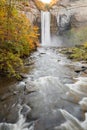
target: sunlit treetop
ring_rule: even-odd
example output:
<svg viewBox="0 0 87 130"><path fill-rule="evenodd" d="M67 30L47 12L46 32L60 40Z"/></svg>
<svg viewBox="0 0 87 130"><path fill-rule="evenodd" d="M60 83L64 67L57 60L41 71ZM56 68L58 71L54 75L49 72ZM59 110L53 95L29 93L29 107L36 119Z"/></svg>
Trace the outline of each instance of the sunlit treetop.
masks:
<svg viewBox="0 0 87 130"><path fill-rule="evenodd" d="M36 5L39 10L44 10L42 11L50 10L51 7L55 5L58 1L61 1L59 0L36 0L38 1L35 0L34 1Z"/></svg>

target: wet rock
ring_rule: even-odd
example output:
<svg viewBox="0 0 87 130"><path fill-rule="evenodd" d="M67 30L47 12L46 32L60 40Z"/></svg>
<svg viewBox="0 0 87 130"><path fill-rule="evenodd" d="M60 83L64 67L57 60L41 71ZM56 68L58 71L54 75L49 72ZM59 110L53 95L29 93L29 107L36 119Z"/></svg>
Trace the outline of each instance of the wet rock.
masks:
<svg viewBox="0 0 87 130"><path fill-rule="evenodd" d="M22 81L16 86L16 89L19 91L25 91L26 87L26 83Z"/></svg>
<svg viewBox="0 0 87 130"><path fill-rule="evenodd" d="M6 122L11 123L15 123L18 119L18 109L19 108L15 107L10 110L9 111L7 117L5 114L5 116L6 120L5 118Z"/></svg>
<svg viewBox="0 0 87 130"><path fill-rule="evenodd" d="M3 101L7 99L8 98L14 94L11 93L8 93L4 94L4 95L0 97L0 100Z"/></svg>
<svg viewBox="0 0 87 130"><path fill-rule="evenodd" d="M69 30L71 27L70 21L70 17L69 16L65 14L61 14L59 17L59 31L60 35L64 30Z"/></svg>
<svg viewBox="0 0 87 130"><path fill-rule="evenodd" d="M76 73L84 72L85 74L87 71L87 66L80 66L82 67L77 67L75 70Z"/></svg>
<svg viewBox="0 0 87 130"><path fill-rule="evenodd" d="M30 63L25 63L25 66L30 66L34 64L34 62L28 62Z"/></svg>
<svg viewBox="0 0 87 130"><path fill-rule="evenodd" d="M82 64L87 64L87 61L81 61Z"/></svg>
<svg viewBox="0 0 87 130"><path fill-rule="evenodd" d="M80 73L82 70L82 68L80 67L76 67L75 70L76 73Z"/></svg>
<svg viewBox="0 0 87 130"><path fill-rule="evenodd" d="M73 53L73 50L68 50L68 52L67 50L65 54L69 55Z"/></svg>
<svg viewBox="0 0 87 130"><path fill-rule="evenodd" d="M16 94L19 92L15 91L13 93L14 95L18 95Z"/></svg>
<svg viewBox="0 0 87 130"><path fill-rule="evenodd" d="M24 116L28 116L27 115L31 110L31 109L28 105L24 104L22 109L21 112Z"/></svg>
<svg viewBox="0 0 87 130"><path fill-rule="evenodd" d="M26 89L26 93L29 94L37 91L38 89L35 87L27 86Z"/></svg>
<svg viewBox="0 0 87 130"><path fill-rule="evenodd" d="M80 76L83 77L87 77L87 74L84 72L80 72Z"/></svg>
<svg viewBox="0 0 87 130"><path fill-rule="evenodd" d="M39 53L42 55L47 54L45 52L41 52L43 53Z"/></svg>
<svg viewBox="0 0 87 130"><path fill-rule="evenodd" d="M79 103L81 107L81 108L83 111L87 111L87 97L86 97L82 99Z"/></svg>
<svg viewBox="0 0 87 130"><path fill-rule="evenodd" d="M87 74L87 69L85 69L84 73Z"/></svg>
<svg viewBox="0 0 87 130"><path fill-rule="evenodd" d="M20 73L21 78L23 79L24 78L28 78L28 75L23 73Z"/></svg>
<svg viewBox="0 0 87 130"><path fill-rule="evenodd" d="M87 64L86 66L82 66L81 68L83 69L87 69Z"/></svg>

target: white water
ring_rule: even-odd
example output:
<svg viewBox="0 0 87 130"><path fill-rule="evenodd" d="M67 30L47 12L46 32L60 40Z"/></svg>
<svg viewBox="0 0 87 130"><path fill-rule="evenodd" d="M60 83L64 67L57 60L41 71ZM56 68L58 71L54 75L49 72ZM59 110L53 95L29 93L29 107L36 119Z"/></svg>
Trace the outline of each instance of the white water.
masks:
<svg viewBox="0 0 87 130"><path fill-rule="evenodd" d="M81 122L76 118L66 111L64 110L60 110L62 114L66 120L66 121L63 125L62 123L60 127L55 127L55 130L87 130L87 112L85 115L85 121Z"/></svg>
<svg viewBox="0 0 87 130"><path fill-rule="evenodd" d="M42 31L41 36L41 41L42 45L45 45L50 44L50 12L45 11L47 12L45 12L41 11L41 33Z"/></svg>
<svg viewBox="0 0 87 130"><path fill-rule="evenodd" d="M66 120L66 121L65 123L60 125L59 127L55 127L56 130L87 130L87 77L78 77L80 78L75 78L77 79L76 83L72 84L66 84L66 85L69 89L69 91L67 95L67 99L68 97L70 101L71 99L73 103L74 102L78 103L83 111L86 112L85 115L85 120L83 122L79 121L76 117L72 116L73 115L64 110L60 110L62 114Z"/></svg>
<svg viewBox="0 0 87 130"><path fill-rule="evenodd" d="M8 123L0 123L0 130L34 130L34 123L32 126L31 123L26 123L26 119L22 113L21 115L21 112L23 108L23 107L19 105L20 107L19 114L18 112L19 117L18 121L14 124ZM31 110L31 108L29 106L25 105L24 106L26 110L27 108L27 112L25 114Z"/></svg>

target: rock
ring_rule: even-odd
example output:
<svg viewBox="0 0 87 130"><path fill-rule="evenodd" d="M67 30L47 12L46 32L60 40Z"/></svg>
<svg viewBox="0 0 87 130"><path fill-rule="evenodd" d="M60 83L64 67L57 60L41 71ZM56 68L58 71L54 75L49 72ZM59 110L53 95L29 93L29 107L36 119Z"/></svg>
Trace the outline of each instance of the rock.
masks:
<svg viewBox="0 0 87 130"><path fill-rule="evenodd" d="M82 64L87 64L87 61L81 61Z"/></svg>
<svg viewBox="0 0 87 130"><path fill-rule="evenodd" d="M59 31L60 35L63 31L68 30L71 28L70 17L70 16L66 14L62 14L60 15L59 16L59 25L58 23Z"/></svg>
<svg viewBox="0 0 87 130"><path fill-rule="evenodd" d="M42 55L47 54L44 52L39 53Z"/></svg>
<svg viewBox="0 0 87 130"><path fill-rule="evenodd" d="M35 6L35 2L31 0L29 0L29 5L28 6L24 6L23 9L23 11L20 11L24 14L26 14L27 18L28 18L32 25L36 22L37 22L38 17L40 17L40 12L36 5ZM24 11L25 9L26 11L27 12Z"/></svg>
<svg viewBox="0 0 87 130"><path fill-rule="evenodd" d="M13 94L16 95L17 95L18 91L14 91Z"/></svg>
<svg viewBox="0 0 87 130"><path fill-rule="evenodd" d="M82 72L86 73L87 71L87 66L83 66L75 68L75 72L78 73Z"/></svg>
<svg viewBox="0 0 87 130"><path fill-rule="evenodd" d="M25 63L25 66L29 66L34 64L34 62L28 62L30 63Z"/></svg>
<svg viewBox="0 0 87 130"><path fill-rule="evenodd" d="M31 109L28 105L24 104L22 109L21 112L24 116L28 116L27 115L31 110Z"/></svg>
<svg viewBox="0 0 87 130"><path fill-rule="evenodd" d="M22 81L16 86L16 89L19 91L25 91L26 87L26 83Z"/></svg>
<svg viewBox="0 0 87 130"><path fill-rule="evenodd" d="M28 75L23 73L20 73L21 78L23 79L24 78L28 78Z"/></svg>
<svg viewBox="0 0 87 130"><path fill-rule="evenodd" d="M73 50L68 50L68 52L67 50L65 54L69 55L73 53Z"/></svg>
<svg viewBox="0 0 87 130"><path fill-rule="evenodd" d="M82 99L79 103L81 107L81 108L83 111L87 111L87 97L86 97Z"/></svg>
<svg viewBox="0 0 87 130"><path fill-rule="evenodd" d="M87 77L87 74L85 72L81 72L80 75L82 77Z"/></svg>
<svg viewBox="0 0 87 130"><path fill-rule="evenodd" d="M35 87L26 87L26 93L30 94L31 93L36 92L38 89Z"/></svg>
<svg viewBox="0 0 87 130"><path fill-rule="evenodd" d="M62 0L57 3L59 4L54 5L51 10L51 13L56 16L58 29L60 34L61 33L62 33L67 30L73 28L71 27L76 27L78 28L84 26L86 26L87 24L87 0L84 0L84 2L81 0Z"/></svg>
<svg viewBox="0 0 87 130"><path fill-rule="evenodd" d="M8 98L14 94L11 93L8 93L4 94L4 95L0 97L0 100L3 101L7 99Z"/></svg>
<svg viewBox="0 0 87 130"><path fill-rule="evenodd" d="M84 69L87 69L87 66L83 66L80 68Z"/></svg>
<svg viewBox="0 0 87 130"><path fill-rule="evenodd" d="M82 68L80 67L75 67L75 71L76 73L80 73L82 70Z"/></svg>
<svg viewBox="0 0 87 130"><path fill-rule="evenodd" d="M86 74L87 74L87 69L83 72Z"/></svg>

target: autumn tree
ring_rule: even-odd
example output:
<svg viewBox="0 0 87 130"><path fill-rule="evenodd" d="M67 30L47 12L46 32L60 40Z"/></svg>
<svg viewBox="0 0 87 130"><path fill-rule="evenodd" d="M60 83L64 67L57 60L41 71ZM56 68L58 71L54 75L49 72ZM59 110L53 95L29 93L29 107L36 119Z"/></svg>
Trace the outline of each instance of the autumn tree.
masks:
<svg viewBox="0 0 87 130"><path fill-rule="evenodd" d="M20 67L23 67L23 59L24 57L29 55L36 47L36 43L38 40L38 28L33 26L33 28L31 25L29 19L25 16L27 15L20 13L22 12L18 10L15 5L15 1L11 0L3 0L1 1L0 2L0 72L5 74L9 76L14 75L14 76L18 76L18 74L17 73Z"/></svg>

